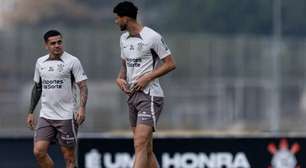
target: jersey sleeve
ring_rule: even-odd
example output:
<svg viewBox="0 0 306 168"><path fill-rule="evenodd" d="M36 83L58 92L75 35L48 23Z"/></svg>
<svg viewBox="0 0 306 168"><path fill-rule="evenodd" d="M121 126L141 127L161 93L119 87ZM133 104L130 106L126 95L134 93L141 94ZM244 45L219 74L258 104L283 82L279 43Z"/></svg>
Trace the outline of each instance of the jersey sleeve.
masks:
<svg viewBox="0 0 306 168"><path fill-rule="evenodd" d="M80 61L77 59L75 59L75 60L72 67L72 72L74 76L75 80L76 83L84 80L88 79L87 76L84 71Z"/></svg>
<svg viewBox="0 0 306 168"><path fill-rule="evenodd" d="M40 78L39 65L38 60L37 60L35 65L34 78L33 77L34 82L39 83L40 82Z"/></svg>
<svg viewBox="0 0 306 168"><path fill-rule="evenodd" d="M123 59L125 59L123 52L123 47L122 36L120 39L120 57Z"/></svg>
<svg viewBox="0 0 306 168"><path fill-rule="evenodd" d="M154 37L153 44L153 48L155 52L156 52L160 59L162 59L171 54L171 51L170 50L163 39L162 36L158 35Z"/></svg>

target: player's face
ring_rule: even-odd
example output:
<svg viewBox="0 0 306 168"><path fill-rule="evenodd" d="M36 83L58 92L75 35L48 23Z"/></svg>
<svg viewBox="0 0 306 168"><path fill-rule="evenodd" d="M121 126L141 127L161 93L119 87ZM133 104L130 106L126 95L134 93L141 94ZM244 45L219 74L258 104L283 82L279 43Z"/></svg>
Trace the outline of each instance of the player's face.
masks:
<svg viewBox="0 0 306 168"><path fill-rule="evenodd" d="M119 16L117 15L115 19L115 23L119 26L121 31L123 31L127 30L127 26L128 18L124 16Z"/></svg>
<svg viewBox="0 0 306 168"><path fill-rule="evenodd" d="M63 41L62 36L58 35L59 36L53 36L49 37L47 42L45 44L46 48L49 52L50 54L54 56L58 56L62 55L63 51Z"/></svg>

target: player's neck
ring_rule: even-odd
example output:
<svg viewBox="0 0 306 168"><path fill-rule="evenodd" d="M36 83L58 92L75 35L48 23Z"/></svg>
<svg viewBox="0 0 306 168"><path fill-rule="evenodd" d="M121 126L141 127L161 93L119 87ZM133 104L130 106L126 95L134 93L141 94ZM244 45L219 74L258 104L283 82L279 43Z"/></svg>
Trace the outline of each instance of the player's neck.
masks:
<svg viewBox="0 0 306 168"><path fill-rule="evenodd" d="M135 22L135 23L130 24L128 28L128 30L129 34L133 36L133 35L137 35L138 34L142 31L143 27L140 23Z"/></svg>
<svg viewBox="0 0 306 168"><path fill-rule="evenodd" d="M54 55L50 53L49 55L49 59L52 60L57 60L61 58L59 57L61 57L63 53L62 54L58 54Z"/></svg>

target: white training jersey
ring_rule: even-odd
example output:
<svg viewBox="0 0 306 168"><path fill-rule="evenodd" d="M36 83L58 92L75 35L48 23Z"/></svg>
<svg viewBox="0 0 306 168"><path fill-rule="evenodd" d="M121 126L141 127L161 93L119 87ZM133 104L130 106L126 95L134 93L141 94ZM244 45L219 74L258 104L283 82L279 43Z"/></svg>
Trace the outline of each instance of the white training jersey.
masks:
<svg viewBox="0 0 306 168"><path fill-rule="evenodd" d="M40 116L48 119L57 120L65 120L73 118L73 114L77 109L77 103L74 83L76 83L87 79L87 77L78 58L71 55L66 52L64 52L59 60L49 60L49 55L42 56L37 60L35 69L34 80L36 82L42 82L41 108L40 112Z"/></svg>
<svg viewBox="0 0 306 168"><path fill-rule="evenodd" d="M132 36L127 32L121 35L120 42L121 54L121 58L126 61L127 73L127 81L130 86L136 82L137 78L153 70L159 64L160 60L170 55L171 53L169 49L163 39L161 35L150 28L144 26L139 34L135 36ZM158 79L154 79L144 90L144 92L151 95L151 96L155 96L164 97L164 94Z"/></svg>

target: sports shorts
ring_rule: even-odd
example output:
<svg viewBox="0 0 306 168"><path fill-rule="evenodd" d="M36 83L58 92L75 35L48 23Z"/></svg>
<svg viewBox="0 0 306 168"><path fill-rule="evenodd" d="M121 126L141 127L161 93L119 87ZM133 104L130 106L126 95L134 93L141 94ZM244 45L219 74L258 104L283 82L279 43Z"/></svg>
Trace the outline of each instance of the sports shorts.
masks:
<svg viewBox="0 0 306 168"><path fill-rule="evenodd" d="M129 118L131 127L136 127L137 124L143 124L148 125L153 127L153 131L155 131L156 130L157 122L162 111L164 101L162 97L151 96L141 91L138 91L129 97L127 103L128 103L129 113Z"/></svg>
<svg viewBox="0 0 306 168"><path fill-rule="evenodd" d="M74 119L66 120L52 120L41 117L39 117L38 120L37 125L34 136L34 142L41 140L50 141L48 142L53 143L58 142L61 146L70 147L74 147L77 143L77 125L75 120Z"/></svg>

